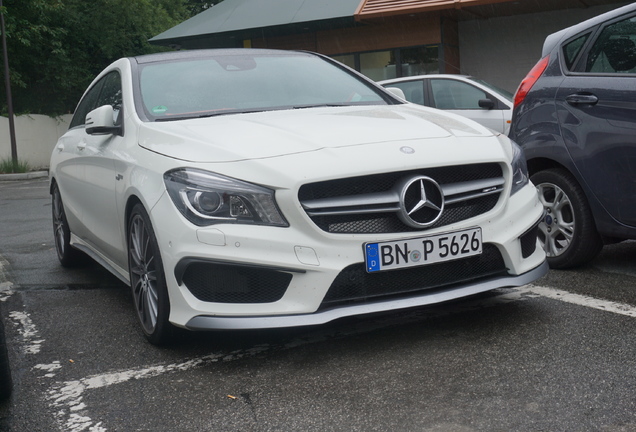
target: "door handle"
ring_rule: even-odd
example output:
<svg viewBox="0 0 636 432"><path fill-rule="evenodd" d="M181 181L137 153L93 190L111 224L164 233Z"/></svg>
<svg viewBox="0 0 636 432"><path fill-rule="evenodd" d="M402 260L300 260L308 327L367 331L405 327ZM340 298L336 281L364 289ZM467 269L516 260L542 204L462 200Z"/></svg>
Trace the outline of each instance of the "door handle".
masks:
<svg viewBox="0 0 636 432"><path fill-rule="evenodd" d="M64 144L58 144L57 147L56 147L59 152L62 152L64 149Z"/></svg>
<svg viewBox="0 0 636 432"><path fill-rule="evenodd" d="M83 141L78 144L77 149L81 151L85 149L87 144L87 143Z"/></svg>
<svg viewBox="0 0 636 432"><path fill-rule="evenodd" d="M592 94L572 94L565 98L566 102L571 105L595 105L598 101L598 97Z"/></svg>

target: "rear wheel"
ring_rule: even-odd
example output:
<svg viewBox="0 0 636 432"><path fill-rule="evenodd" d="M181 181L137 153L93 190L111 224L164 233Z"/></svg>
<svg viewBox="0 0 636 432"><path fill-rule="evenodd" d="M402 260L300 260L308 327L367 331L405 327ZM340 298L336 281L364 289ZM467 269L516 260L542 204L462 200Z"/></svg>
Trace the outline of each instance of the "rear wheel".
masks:
<svg viewBox="0 0 636 432"><path fill-rule="evenodd" d="M170 341L173 333L173 326L168 322L170 307L163 266L157 241L148 214L140 203L133 208L129 218L128 229L128 255L130 279L134 304L142 329L147 339L152 343L158 345L164 344Z"/></svg>
<svg viewBox="0 0 636 432"><path fill-rule="evenodd" d="M550 267L557 269L568 268L582 265L592 260L600 251L603 245L602 239L596 230L592 213L583 190L572 176L566 171L562 169L548 169L534 174L531 178L532 182L536 185L540 199L546 211L544 219L539 226L539 238L544 247Z"/></svg>
<svg viewBox="0 0 636 432"><path fill-rule="evenodd" d="M51 190L52 198L52 215L54 236L55 246L58 258L63 267L69 267L77 265L81 263L84 257L82 252L73 248L70 244L70 231L58 185L54 183Z"/></svg>

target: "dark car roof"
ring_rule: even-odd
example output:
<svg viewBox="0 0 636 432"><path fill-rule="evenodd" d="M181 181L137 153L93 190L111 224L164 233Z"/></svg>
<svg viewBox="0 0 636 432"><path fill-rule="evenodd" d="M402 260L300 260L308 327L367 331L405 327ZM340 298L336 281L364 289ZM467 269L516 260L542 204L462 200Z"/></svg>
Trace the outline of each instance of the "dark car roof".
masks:
<svg viewBox="0 0 636 432"><path fill-rule="evenodd" d="M636 11L636 3L632 3L592 18L570 27L564 29L550 35L545 40L542 53L542 58L549 54L552 50L564 40L585 30L591 28L604 22L631 12Z"/></svg>

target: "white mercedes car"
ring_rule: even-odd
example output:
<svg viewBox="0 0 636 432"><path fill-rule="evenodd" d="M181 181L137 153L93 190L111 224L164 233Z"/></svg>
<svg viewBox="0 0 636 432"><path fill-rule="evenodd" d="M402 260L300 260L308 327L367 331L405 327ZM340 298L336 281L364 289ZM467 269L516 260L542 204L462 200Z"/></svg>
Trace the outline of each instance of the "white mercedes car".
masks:
<svg viewBox="0 0 636 432"><path fill-rule="evenodd" d="M50 172L54 233L58 257L64 267L76 264L86 253L130 286L141 327L149 341L158 345L169 340L175 327L194 330L266 328L313 325L348 316L408 308L446 301L502 287L521 286L547 273L544 250L537 246L537 226L544 212L535 188L528 180L523 152L509 139L460 116L408 103L339 63L313 53L266 50L238 49L175 52L120 59L108 67L93 81L79 103L68 131L60 138L51 155Z"/></svg>

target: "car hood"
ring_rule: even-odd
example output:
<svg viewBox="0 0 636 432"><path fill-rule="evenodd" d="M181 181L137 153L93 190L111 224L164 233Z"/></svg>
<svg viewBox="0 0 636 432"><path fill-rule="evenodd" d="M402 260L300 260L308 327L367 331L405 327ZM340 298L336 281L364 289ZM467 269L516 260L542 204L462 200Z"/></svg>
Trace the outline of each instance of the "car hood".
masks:
<svg viewBox="0 0 636 432"><path fill-rule="evenodd" d="M493 136L492 131L462 117L411 104L389 106L373 106L314 108L227 115L215 117L164 122L142 123L139 133L139 145L154 152L180 160L205 163L237 161L277 157L292 154L316 151L320 149L367 145L388 142L406 142L418 140L438 140L451 136L464 137Z"/></svg>

